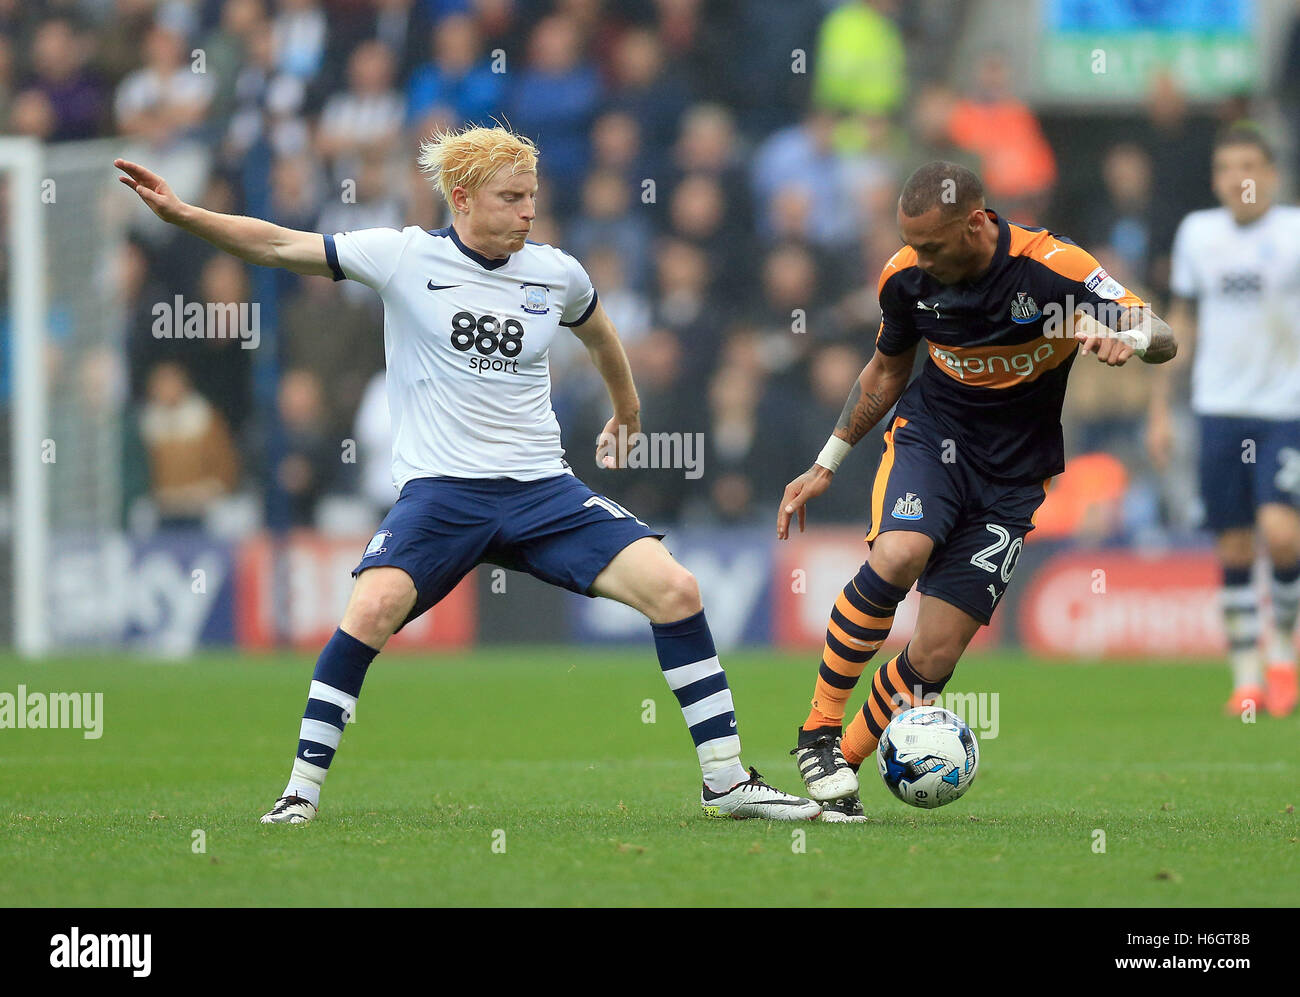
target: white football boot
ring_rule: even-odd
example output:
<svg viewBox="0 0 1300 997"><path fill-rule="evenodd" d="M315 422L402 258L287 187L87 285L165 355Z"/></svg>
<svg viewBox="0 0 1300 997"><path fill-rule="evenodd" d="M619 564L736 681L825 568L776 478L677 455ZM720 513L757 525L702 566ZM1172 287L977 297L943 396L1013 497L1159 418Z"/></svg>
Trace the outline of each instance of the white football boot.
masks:
<svg viewBox="0 0 1300 997"><path fill-rule="evenodd" d="M311 821L317 815L317 807L304 798L294 795L290 795L279 798L272 809L260 818L260 824L302 824Z"/></svg>
<svg viewBox="0 0 1300 997"><path fill-rule="evenodd" d="M749 768L751 779L721 793L713 793L706 785L702 787L701 802L704 815L709 817L739 819L756 818L778 820L816 820L823 811L817 802L784 793L766 784L754 767Z"/></svg>
<svg viewBox="0 0 1300 997"><path fill-rule="evenodd" d="M854 794L833 801L829 801L822 804L822 822L829 823L866 823L867 819L858 795Z"/></svg>
<svg viewBox="0 0 1300 997"><path fill-rule="evenodd" d="M789 753L794 755L802 778L811 798L820 802L828 802L857 794L859 789L858 776L844 758L840 745L839 728L821 728L807 732L801 727L798 733L798 745Z"/></svg>

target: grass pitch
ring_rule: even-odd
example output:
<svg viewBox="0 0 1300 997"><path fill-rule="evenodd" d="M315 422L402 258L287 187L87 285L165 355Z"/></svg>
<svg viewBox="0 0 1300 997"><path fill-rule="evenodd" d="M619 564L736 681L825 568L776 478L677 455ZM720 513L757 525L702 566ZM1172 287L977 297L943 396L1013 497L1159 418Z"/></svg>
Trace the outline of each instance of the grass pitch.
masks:
<svg viewBox="0 0 1300 997"><path fill-rule="evenodd" d="M34 664L0 660L0 692L104 692L104 736L87 741L78 730L0 730L0 906L659 905L1023 905L1252 906L1300 904L1300 717L1244 724L1220 715L1227 677L1219 664L1170 666L1046 664L1008 653L964 659L950 689L998 694L998 736L981 735L981 773L963 800L933 812L904 807L865 766L862 799L871 821L861 826L710 821L699 816L698 769L680 714L648 646L641 650L487 649L445 658L377 658L326 787L320 817L311 825L263 827L256 820L278 794L290 765L312 665L308 656L209 654L183 665L104 657ZM746 761L787 791L800 785L789 750L813 683L815 655L735 653L723 656L735 694ZM653 699L656 723L642 722Z"/></svg>

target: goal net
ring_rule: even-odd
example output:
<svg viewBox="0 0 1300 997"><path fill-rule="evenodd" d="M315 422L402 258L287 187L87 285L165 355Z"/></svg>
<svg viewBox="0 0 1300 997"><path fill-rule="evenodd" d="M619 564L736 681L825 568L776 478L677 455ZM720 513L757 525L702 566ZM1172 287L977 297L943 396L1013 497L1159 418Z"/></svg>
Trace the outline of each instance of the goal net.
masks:
<svg viewBox="0 0 1300 997"><path fill-rule="evenodd" d="M0 436L5 487L0 529L5 547L0 574L0 632L7 643L29 657L61 648L109 643L121 632L122 606L131 589L113 561L123 548L123 432L127 409L126 344L117 268L126 231L128 201L116 189L113 142L102 141L44 146L30 139L0 138L0 179L5 233L3 255L4 412L8 431Z"/></svg>

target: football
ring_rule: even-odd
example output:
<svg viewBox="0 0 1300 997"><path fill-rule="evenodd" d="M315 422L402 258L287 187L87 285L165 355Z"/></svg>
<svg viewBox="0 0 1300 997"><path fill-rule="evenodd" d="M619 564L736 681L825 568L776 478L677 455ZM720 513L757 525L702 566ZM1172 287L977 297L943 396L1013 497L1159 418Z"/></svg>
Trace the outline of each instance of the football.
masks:
<svg viewBox="0 0 1300 997"><path fill-rule="evenodd" d="M885 784L903 802L922 808L936 808L957 800L968 790L976 775L979 761L978 742L968 725L954 713L937 706L911 708L895 716L882 734L877 755L878 767Z"/></svg>

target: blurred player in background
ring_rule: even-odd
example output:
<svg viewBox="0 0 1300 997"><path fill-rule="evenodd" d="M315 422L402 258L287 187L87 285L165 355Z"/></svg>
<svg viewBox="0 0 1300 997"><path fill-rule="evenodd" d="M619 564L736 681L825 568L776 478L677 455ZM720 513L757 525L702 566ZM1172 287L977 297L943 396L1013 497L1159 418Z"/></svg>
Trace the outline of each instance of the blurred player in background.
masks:
<svg viewBox="0 0 1300 997"><path fill-rule="evenodd" d="M1207 527L1214 533L1223 574L1222 607L1234 688L1225 708L1232 715L1262 703L1276 717L1291 713L1297 703L1297 671L1294 636L1300 593L1300 208L1275 204L1278 177L1272 148L1254 127L1236 124L1219 136L1213 155L1213 187L1221 207L1193 212L1181 222L1172 248L1170 321L1185 344L1197 343L1191 369L1191 406L1200 428L1199 477ZM1168 463L1173 437L1171 414L1172 378L1189 363L1186 353L1156 384L1150 402L1148 450L1158 468ZM1261 651L1261 596L1251 580L1260 540L1271 568L1271 623Z"/></svg>
<svg viewBox="0 0 1300 997"><path fill-rule="evenodd" d="M473 567L484 561L519 570L573 591L622 601L649 617L662 670L684 713L702 768L701 806L707 817L813 819L822 813L817 803L775 790L742 766L732 695L706 622L695 578L672 558L655 532L621 506L583 485L563 458L559 426L551 405L548 348L563 327L585 344L614 405L595 455L600 466L619 467L626 459L610 441L640 433L639 401L622 344L583 267L567 253L526 239L536 218L537 149L500 126L438 133L422 144L419 161L453 211L453 224L441 230L377 228L331 235L290 230L262 220L219 214L181 202L162 179L141 166L117 159L122 178L158 216L250 263L364 283L378 291L384 303L388 401L392 419L394 480L400 495L353 571L356 582L342 621L317 661L289 783L262 823L305 823L318 812L320 791L371 662L394 632L438 603Z"/></svg>
<svg viewBox="0 0 1300 997"><path fill-rule="evenodd" d="M992 619L1051 478L1065 469L1061 420L1067 377L1079 349L1117 367L1136 353L1149 363L1164 363L1176 352L1170 329L1079 246L1044 229L1016 225L986 207L981 179L964 166L938 160L921 167L904 183L896 220L905 246L886 263L878 284L882 317L874 354L852 390L833 434L811 468L787 486L778 515L778 538L786 539L793 516L804 529L806 502L826 491L842 458L897 403L870 496L869 556L832 608L810 713L797 733L796 760L810 796L824 803L823 820L862 822L856 769L874 752L891 715L940 693L973 635ZM846 704L864 669L890 632L896 607L918 580L921 597L915 630L908 645L876 671L864 703L846 730L843 726ZM930 361L909 385L916 349L924 339Z"/></svg>

